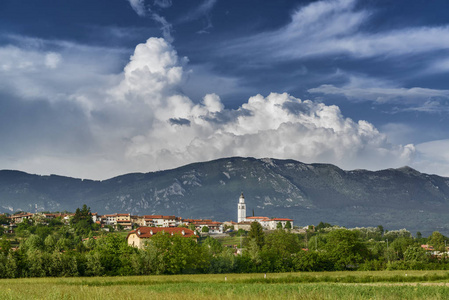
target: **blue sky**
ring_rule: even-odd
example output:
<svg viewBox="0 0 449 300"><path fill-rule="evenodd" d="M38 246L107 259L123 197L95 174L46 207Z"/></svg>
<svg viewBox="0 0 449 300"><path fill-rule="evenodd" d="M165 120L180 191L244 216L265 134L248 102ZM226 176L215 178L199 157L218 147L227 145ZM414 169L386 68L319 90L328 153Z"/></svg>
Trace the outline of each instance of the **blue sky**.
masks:
<svg viewBox="0 0 449 300"><path fill-rule="evenodd" d="M193 0L78 0L50 1L2 0L0 6L0 168L21 170L41 174L56 174L86 178L103 179L129 172L145 172L176 167L193 162L231 156L290 158L309 163L315 162L332 163L344 169L363 168L373 170L408 165L422 172L449 176L449 16L449 1L329 0L311 1Z"/></svg>

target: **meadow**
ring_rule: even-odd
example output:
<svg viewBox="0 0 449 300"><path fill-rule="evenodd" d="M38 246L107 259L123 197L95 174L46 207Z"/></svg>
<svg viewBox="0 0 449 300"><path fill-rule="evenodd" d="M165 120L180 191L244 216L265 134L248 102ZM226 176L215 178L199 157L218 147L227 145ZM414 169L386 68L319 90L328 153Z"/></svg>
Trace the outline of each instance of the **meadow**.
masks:
<svg viewBox="0 0 449 300"><path fill-rule="evenodd" d="M201 275L172 275L101 277L53 278L36 278L4 279L0 280L0 299L449 299L449 271L394 271L352 272L345 272L327 272L273 273L263 274L223 274Z"/></svg>

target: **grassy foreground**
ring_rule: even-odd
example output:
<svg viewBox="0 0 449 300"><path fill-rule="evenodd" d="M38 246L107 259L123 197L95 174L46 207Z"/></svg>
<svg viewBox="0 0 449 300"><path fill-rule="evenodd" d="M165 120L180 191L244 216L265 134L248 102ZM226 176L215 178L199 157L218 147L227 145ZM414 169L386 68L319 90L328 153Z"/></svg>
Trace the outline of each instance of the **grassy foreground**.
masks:
<svg viewBox="0 0 449 300"><path fill-rule="evenodd" d="M225 274L201 275L147 276L118 277L70 278L44 278L4 279L0 280L0 299L449 299L449 271L383 271L379 272L338 272L267 274L266 280L263 274Z"/></svg>

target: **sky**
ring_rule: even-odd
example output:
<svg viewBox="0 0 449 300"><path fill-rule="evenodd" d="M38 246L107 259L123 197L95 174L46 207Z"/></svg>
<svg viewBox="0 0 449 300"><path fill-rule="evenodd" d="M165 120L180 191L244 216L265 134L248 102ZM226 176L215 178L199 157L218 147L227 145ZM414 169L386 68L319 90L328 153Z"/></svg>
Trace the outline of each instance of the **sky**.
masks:
<svg viewBox="0 0 449 300"><path fill-rule="evenodd" d="M360 169L376 170L409 166L422 172L449 177L449 2L445 0L320 0L316 1L190 0L72 0L60 1L2 0L0 4L0 169L13 169L41 175L54 174L89 179L105 179L127 173L165 170L190 163L234 156L265 158L292 159L308 163L332 163L345 170Z"/></svg>

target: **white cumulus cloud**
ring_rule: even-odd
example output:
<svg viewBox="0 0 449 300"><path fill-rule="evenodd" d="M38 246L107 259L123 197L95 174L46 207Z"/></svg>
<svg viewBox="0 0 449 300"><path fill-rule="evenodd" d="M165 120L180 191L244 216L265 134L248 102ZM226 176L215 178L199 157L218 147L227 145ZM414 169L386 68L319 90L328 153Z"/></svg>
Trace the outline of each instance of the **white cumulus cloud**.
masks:
<svg viewBox="0 0 449 300"><path fill-rule="evenodd" d="M58 99L63 102L68 100L73 105L77 104L85 114L84 126L88 127L89 135L82 147L62 152L32 150L25 157L2 161L4 166L40 173L47 165L48 173L53 173L55 166L61 174L91 178L104 178L128 172L140 171L144 172L175 167L189 163L230 156L246 156L294 159L306 162L320 162L333 163L345 169L361 168L376 169L402 166L410 163L415 153L413 145L402 146L389 143L385 135L381 133L371 124L365 121L355 121L344 117L337 106L299 99L286 93L272 93L266 96L254 95L237 109L226 109L216 93L206 94L200 102L195 102L181 92L187 83L186 77L189 73L187 59L179 57L172 45L160 38L150 38L144 43L137 45L129 61L118 78L115 85L97 82L97 88L83 89L73 89L66 99ZM39 57L45 60L45 54Z"/></svg>
<svg viewBox="0 0 449 300"><path fill-rule="evenodd" d="M119 140L124 141L124 163L132 165L140 171L169 168L196 161L236 155L262 157L291 158L309 162L330 162L345 168L374 168L405 165L413 157L413 147L407 146L391 145L383 135L371 124L365 121L356 122L343 117L338 107L310 101L303 101L290 95L273 93L266 97L259 95L252 97L237 110L227 110L217 95L213 94L206 95L201 103L196 103L178 91L184 82L185 75L186 59L180 59L172 46L162 39L151 38L144 44L138 45L128 64L125 68L122 82L115 88L109 91L109 100L114 109L120 112L125 127L129 125L129 131L122 129L126 136L116 136Z"/></svg>

